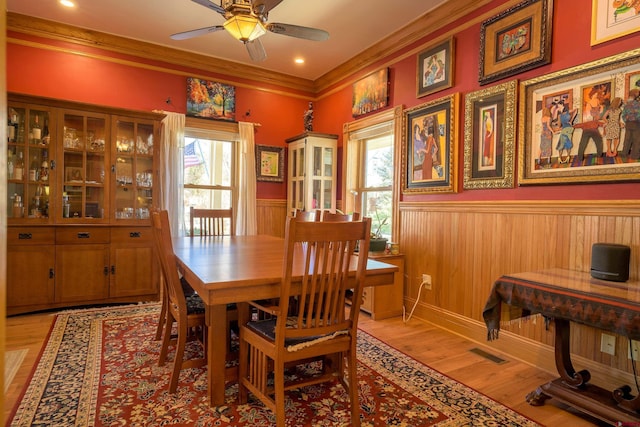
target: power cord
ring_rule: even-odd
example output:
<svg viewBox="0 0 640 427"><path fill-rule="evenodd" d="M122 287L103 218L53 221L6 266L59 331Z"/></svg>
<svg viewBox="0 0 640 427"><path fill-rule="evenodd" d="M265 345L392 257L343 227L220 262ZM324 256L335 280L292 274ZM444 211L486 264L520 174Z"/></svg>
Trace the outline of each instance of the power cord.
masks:
<svg viewBox="0 0 640 427"><path fill-rule="evenodd" d="M407 318L405 318L406 311L404 305L403 306L403 322L406 323L409 321L412 316L417 305L420 299L421 292L423 288L423 286L427 284L427 282L423 281L420 285L416 300Z"/></svg>

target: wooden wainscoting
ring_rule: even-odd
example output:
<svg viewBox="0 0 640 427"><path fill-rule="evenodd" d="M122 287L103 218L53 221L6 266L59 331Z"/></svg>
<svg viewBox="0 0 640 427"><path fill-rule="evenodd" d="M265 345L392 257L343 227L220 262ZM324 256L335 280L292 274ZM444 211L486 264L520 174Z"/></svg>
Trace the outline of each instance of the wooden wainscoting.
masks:
<svg viewBox="0 0 640 427"><path fill-rule="evenodd" d="M432 290L423 290L414 315L476 341L486 343L486 330L482 318L482 311L494 281L502 274L558 267L586 271L590 269L592 243L603 242L624 244L631 247L630 275L632 280L640 279L640 200L599 202L583 201L538 201L419 203L401 202L400 207L400 247L405 256L405 307L409 310L415 302L423 273L432 275ZM578 369L591 369L594 383L609 386L619 377L629 379L633 368L627 356L628 341L625 337L617 336L615 357L600 352L600 330L572 324L571 349ZM544 320L536 318L504 327L499 340L489 343L496 348L549 371L556 371L553 359L553 326L546 330Z"/></svg>
<svg viewBox="0 0 640 427"><path fill-rule="evenodd" d="M265 234L280 237L284 237L285 231L285 226L287 214L286 204L286 200L258 199L256 208L257 218L257 226L258 234Z"/></svg>

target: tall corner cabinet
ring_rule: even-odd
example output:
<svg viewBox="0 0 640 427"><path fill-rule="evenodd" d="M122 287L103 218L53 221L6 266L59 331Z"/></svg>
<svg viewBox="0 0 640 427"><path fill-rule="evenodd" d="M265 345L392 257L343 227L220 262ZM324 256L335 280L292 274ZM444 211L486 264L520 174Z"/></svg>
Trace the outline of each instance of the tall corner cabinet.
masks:
<svg viewBox="0 0 640 427"><path fill-rule="evenodd" d="M321 209L335 211L336 207L337 147L338 135L314 132L306 132L286 140L288 147L288 184L287 207L288 211Z"/></svg>
<svg viewBox="0 0 640 427"><path fill-rule="evenodd" d="M45 98L8 93L7 218L7 315L46 309L80 305L158 299L159 275L155 258L149 218L150 210L155 207L153 185L158 170L153 141L158 141L162 114L126 110Z"/></svg>

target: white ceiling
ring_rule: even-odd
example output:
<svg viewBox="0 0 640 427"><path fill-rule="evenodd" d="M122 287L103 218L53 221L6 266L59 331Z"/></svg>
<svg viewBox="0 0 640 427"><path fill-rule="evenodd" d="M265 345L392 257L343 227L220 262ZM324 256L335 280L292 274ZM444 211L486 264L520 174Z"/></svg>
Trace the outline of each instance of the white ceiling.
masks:
<svg viewBox="0 0 640 427"><path fill-rule="evenodd" d="M269 21L319 28L329 32L330 40L319 42L309 41L271 33L264 34L262 41L267 53L267 58L264 62L254 63L250 59L243 45L224 30L184 41L172 41L169 36L175 33L215 25L221 25L225 19L214 11L188 0L74 0L77 6L74 11L60 5L58 0L7 0L7 11L13 12L152 43L259 67L306 79L314 80L340 65L372 45L448 0L284 0L269 13ZM293 62L295 57L304 57L306 62L301 66Z"/></svg>

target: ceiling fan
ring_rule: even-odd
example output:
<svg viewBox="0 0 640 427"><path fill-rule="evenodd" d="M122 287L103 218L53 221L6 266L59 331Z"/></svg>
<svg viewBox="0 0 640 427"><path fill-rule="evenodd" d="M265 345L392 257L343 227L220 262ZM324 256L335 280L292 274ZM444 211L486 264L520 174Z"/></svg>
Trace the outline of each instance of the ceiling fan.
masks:
<svg viewBox="0 0 640 427"><path fill-rule="evenodd" d="M194 2L210 9L220 14L226 19L222 25L216 25L173 34L169 37L174 40L182 40L222 30L226 30L235 38L242 42L246 47L251 59L256 62L263 61L268 56L259 38L268 32L315 41L327 40L329 36L328 32L319 29L283 23L268 23L268 13L282 2L282 0L221 0L220 6L210 0L191 0Z"/></svg>

